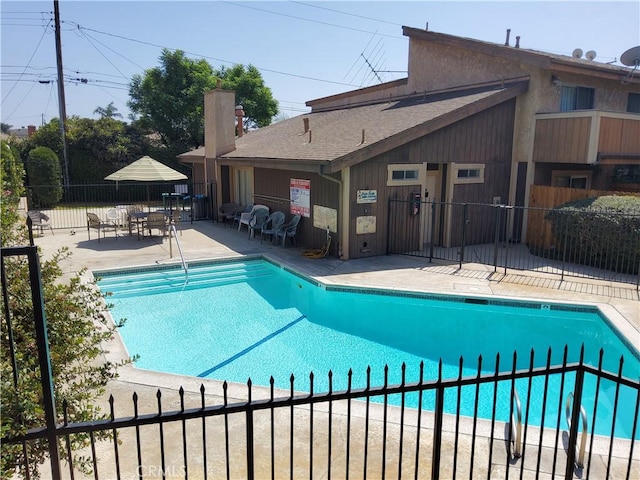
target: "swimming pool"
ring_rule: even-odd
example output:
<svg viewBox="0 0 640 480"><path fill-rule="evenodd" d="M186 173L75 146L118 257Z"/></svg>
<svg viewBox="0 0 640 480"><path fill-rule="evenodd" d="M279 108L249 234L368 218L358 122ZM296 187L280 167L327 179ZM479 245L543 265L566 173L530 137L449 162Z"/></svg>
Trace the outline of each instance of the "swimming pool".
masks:
<svg viewBox="0 0 640 480"><path fill-rule="evenodd" d="M581 345L585 346L585 362L597 366L599 349L605 349L604 369L617 373L620 357L625 356L624 374L636 379L640 368L639 353L614 330L595 307L447 296L340 287L326 287L263 260L195 264L189 268L189 282L185 283L184 272L178 268L152 268L113 272L96 272L101 290L111 292L112 316L128 320L119 332L131 355L139 354L138 368L245 383L249 377L255 385L268 386L273 375L276 388L290 389L290 375L294 374L296 391L309 390L309 373L314 371L314 392L328 390L327 372L333 371L333 391L347 388L347 370L353 369L352 388L365 387L367 367L371 367L371 385L383 385L384 365L389 366L388 384L401 383L401 365L405 363L407 381L417 380L420 361L424 361L425 379L436 379L439 358L443 360L443 377L457 378L461 355L464 359L463 376L477 375L477 358L482 355L482 372L488 374L494 373L496 354L500 353L502 370L510 370L514 350L518 352L518 369L528 368L531 349L536 352L535 367L545 366L548 348L552 351L552 364L561 364L564 345L568 345L568 362L577 362ZM630 390L622 389L615 434L629 439L635 398ZM614 392L605 381L601 389L596 433L611 434L611 408ZM507 421L510 407L508 384L500 388L497 419ZM480 418L491 418L492 385L480 390ZM586 379L584 408L592 411L595 383ZM541 405L530 405L530 424L540 425ZM559 412L557 407L546 406L545 425L554 424ZM461 415L473 416L473 395L465 395L472 401L462 401ZM542 398L543 377L532 384L532 399ZM455 394L444 398L447 411L455 413ZM550 379L550 391L561 389L559 376ZM521 399L526 397L527 383L519 381L517 386ZM573 376L566 377L565 394L573 390ZM417 406L417 394L406 397L407 406ZM433 397L426 395L424 408L433 408Z"/></svg>

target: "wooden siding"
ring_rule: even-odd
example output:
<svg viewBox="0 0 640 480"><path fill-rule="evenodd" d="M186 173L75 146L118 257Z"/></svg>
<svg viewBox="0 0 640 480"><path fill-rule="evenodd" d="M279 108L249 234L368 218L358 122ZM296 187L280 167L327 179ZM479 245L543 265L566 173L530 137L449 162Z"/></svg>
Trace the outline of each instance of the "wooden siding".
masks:
<svg viewBox="0 0 640 480"><path fill-rule="evenodd" d="M310 194L311 214L310 218L303 217L299 225L296 238L298 245L310 248L320 248L325 245L327 231L313 227L313 205L319 205L338 210L339 196L339 185L326 179L315 173L303 172L288 170L278 170L259 168L254 168L254 203L266 204L273 211L279 210L285 212L287 221L291 218L290 207L290 182L291 178L310 180ZM332 233L333 239L330 255L337 255L338 235Z"/></svg>
<svg viewBox="0 0 640 480"><path fill-rule="evenodd" d="M479 184L455 185L454 190L454 200L473 203L490 202L494 196L500 196L503 201L507 201L510 175L515 100L511 100L484 111L367 161L351 167L349 246L350 258L385 254L387 250L388 198L408 199L412 192L421 192L421 185L396 187L387 187L387 165L411 163L420 164L424 162L442 164L453 163L485 163L485 183ZM393 246L396 251L409 251L419 247L420 216L414 216L407 212L395 212L393 231L389 238L401 243ZM356 218L365 215L376 215L376 233L356 236ZM374 204L357 204L356 199L357 190L376 189L378 194L378 201ZM406 238L399 238L397 231L406 231ZM442 219L437 219L438 226Z"/></svg>
<svg viewBox="0 0 640 480"><path fill-rule="evenodd" d="M527 243L529 246L547 249L551 248L555 244L550 222L544 218L548 210L573 200L610 195L640 196L640 193L571 188L531 185L530 200L527 219Z"/></svg>
<svg viewBox="0 0 640 480"><path fill-rule="evenodd" d="M604 117L601 119L598 152L609 154L640 154L640 117L638 120L617 118Z"/></svg>
<svg viewBox="0 0 640 480"><path fill-rule="evenodd" d="M571 163L587 163L590 133L592 117L569 117L566 118L537 119L535 125L533 162Z"/></svg>

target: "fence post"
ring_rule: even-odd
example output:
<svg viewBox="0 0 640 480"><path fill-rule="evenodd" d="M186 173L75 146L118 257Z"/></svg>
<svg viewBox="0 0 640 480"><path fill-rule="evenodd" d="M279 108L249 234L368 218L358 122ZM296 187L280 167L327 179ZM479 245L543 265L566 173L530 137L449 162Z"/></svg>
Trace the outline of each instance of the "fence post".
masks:
<svg viewBox="0 0 640 480"><path fill-rule="evenodd" d="M248 389L248 395L246 417L246 438L247 468L247 477L249 480L253 480L255 475L254 468L254 435L253 414L251 389L252 383L250 378L247 383Z"/></svg>
<svg viewBox="0 0 640 480"><path fill-rule="evenodd" d="M561 282L564 281L565 264L566 260L567 244L568 233L569 223L568 216L565 215L565 228L563 244L562 268L561 271Z"/></svg>
<svg viewBox="0 0 640 480"><path fill-rule="evenodd" d="M432 215L431 218L431 230L430 247L429 262L432 263L434 251L435 232L436 228L436 214L437 208L436 203L434 200L431 204Z"/></svg>
<svg viewBox="0 0 640 480"><path fill-rule="evenodd" d="M496 212L496 216L495 220L496 226L495 225L494 244L494 272L497 272L498 253L499 234L500 230L500 215L501 209L499 205L494 206Z"/></svg>
<svg viewBox="0 0 640 480"><path fill-rule="evenodd" d="M392 219L391 210L392 200L390 196L387 201L387 221L386 244L386 250L385 254L388 255L390 254L390 245L391 223L391 217Z"/></svg>
<svg viewBox="0 0 640 480"><path fill-rule="evenodd" d="M468 211L468 204L463 204L462 228L462 233L460 253L459 264L459 269L462 269L462 264L464 261L464 253L466 238L466 230L468 221L467 217Z"/></svg>
<svg viewBox="0 0 640 480"><path fill-rule="evenodd" d="M434 416L434 425L433 444L432 461L431 480L439 480L440 462L441 453L444 401L444 387L442 384L442 361L440 359L438 371L438 386L436 390L436 394Z"/></svg>
<svg viewBox="0 0 640 480"><path fill-rule="evenodd" d="M37 247L31 246L25 248L29 261L29 268L30 284L37 287L32 289L32 297L33 311L36 335L36 341L39 360L41 382L43 394L43 400L52 478L60 478L60 465L56 431L56 415L54 389L50 359L49 344L47 336L47 326L42 289L41 273L38 256Z"/></svg>
<svg viewBox="0 0 640 480"><path fill-rule="evenodd" d="M578 370L576 372L576 378L575 382L574 393L568 444L567 449L567 457L565 475L565 480L572 480L573 476L575 461L575 453L577 442L581 407L584 378L583 359L584 347L583 345L581 352ZM583 431L582 434L587 435L587 431Z"/></svg>

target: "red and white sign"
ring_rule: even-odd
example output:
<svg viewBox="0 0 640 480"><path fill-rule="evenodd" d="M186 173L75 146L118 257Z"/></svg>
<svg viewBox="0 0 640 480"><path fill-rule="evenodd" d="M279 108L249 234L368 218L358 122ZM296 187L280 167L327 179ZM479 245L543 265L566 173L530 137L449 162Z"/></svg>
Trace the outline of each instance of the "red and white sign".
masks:
<svg viewBox="0 0 640 480"><path fill-rule="evenodd" d="M290 179L290 210L291 214L298 214L308 218L310 217L310 180L298 179Z"/></svg>

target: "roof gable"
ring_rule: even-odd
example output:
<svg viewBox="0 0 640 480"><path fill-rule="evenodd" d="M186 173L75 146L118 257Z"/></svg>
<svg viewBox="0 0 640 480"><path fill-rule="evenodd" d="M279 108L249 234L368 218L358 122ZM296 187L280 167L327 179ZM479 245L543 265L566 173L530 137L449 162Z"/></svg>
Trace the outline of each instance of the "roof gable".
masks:
<svg viewBox="0 0 640 480"><path fill-rule="evenodd" d="M240 160L248 164L270 166L278 162L295 163L297 167L304 165L314 170L321 164L327 173L334 172L346 166L361 162L461 119L512 98L527 90L527 82L520 81L508 86L490 89L471 89L437 92L385 102L308 114L283 121L248 133L236 140L236 150L221 156L220 163L235 163ZM309 131L305 132L304 122L301 118L308 119Z"/></svg>

